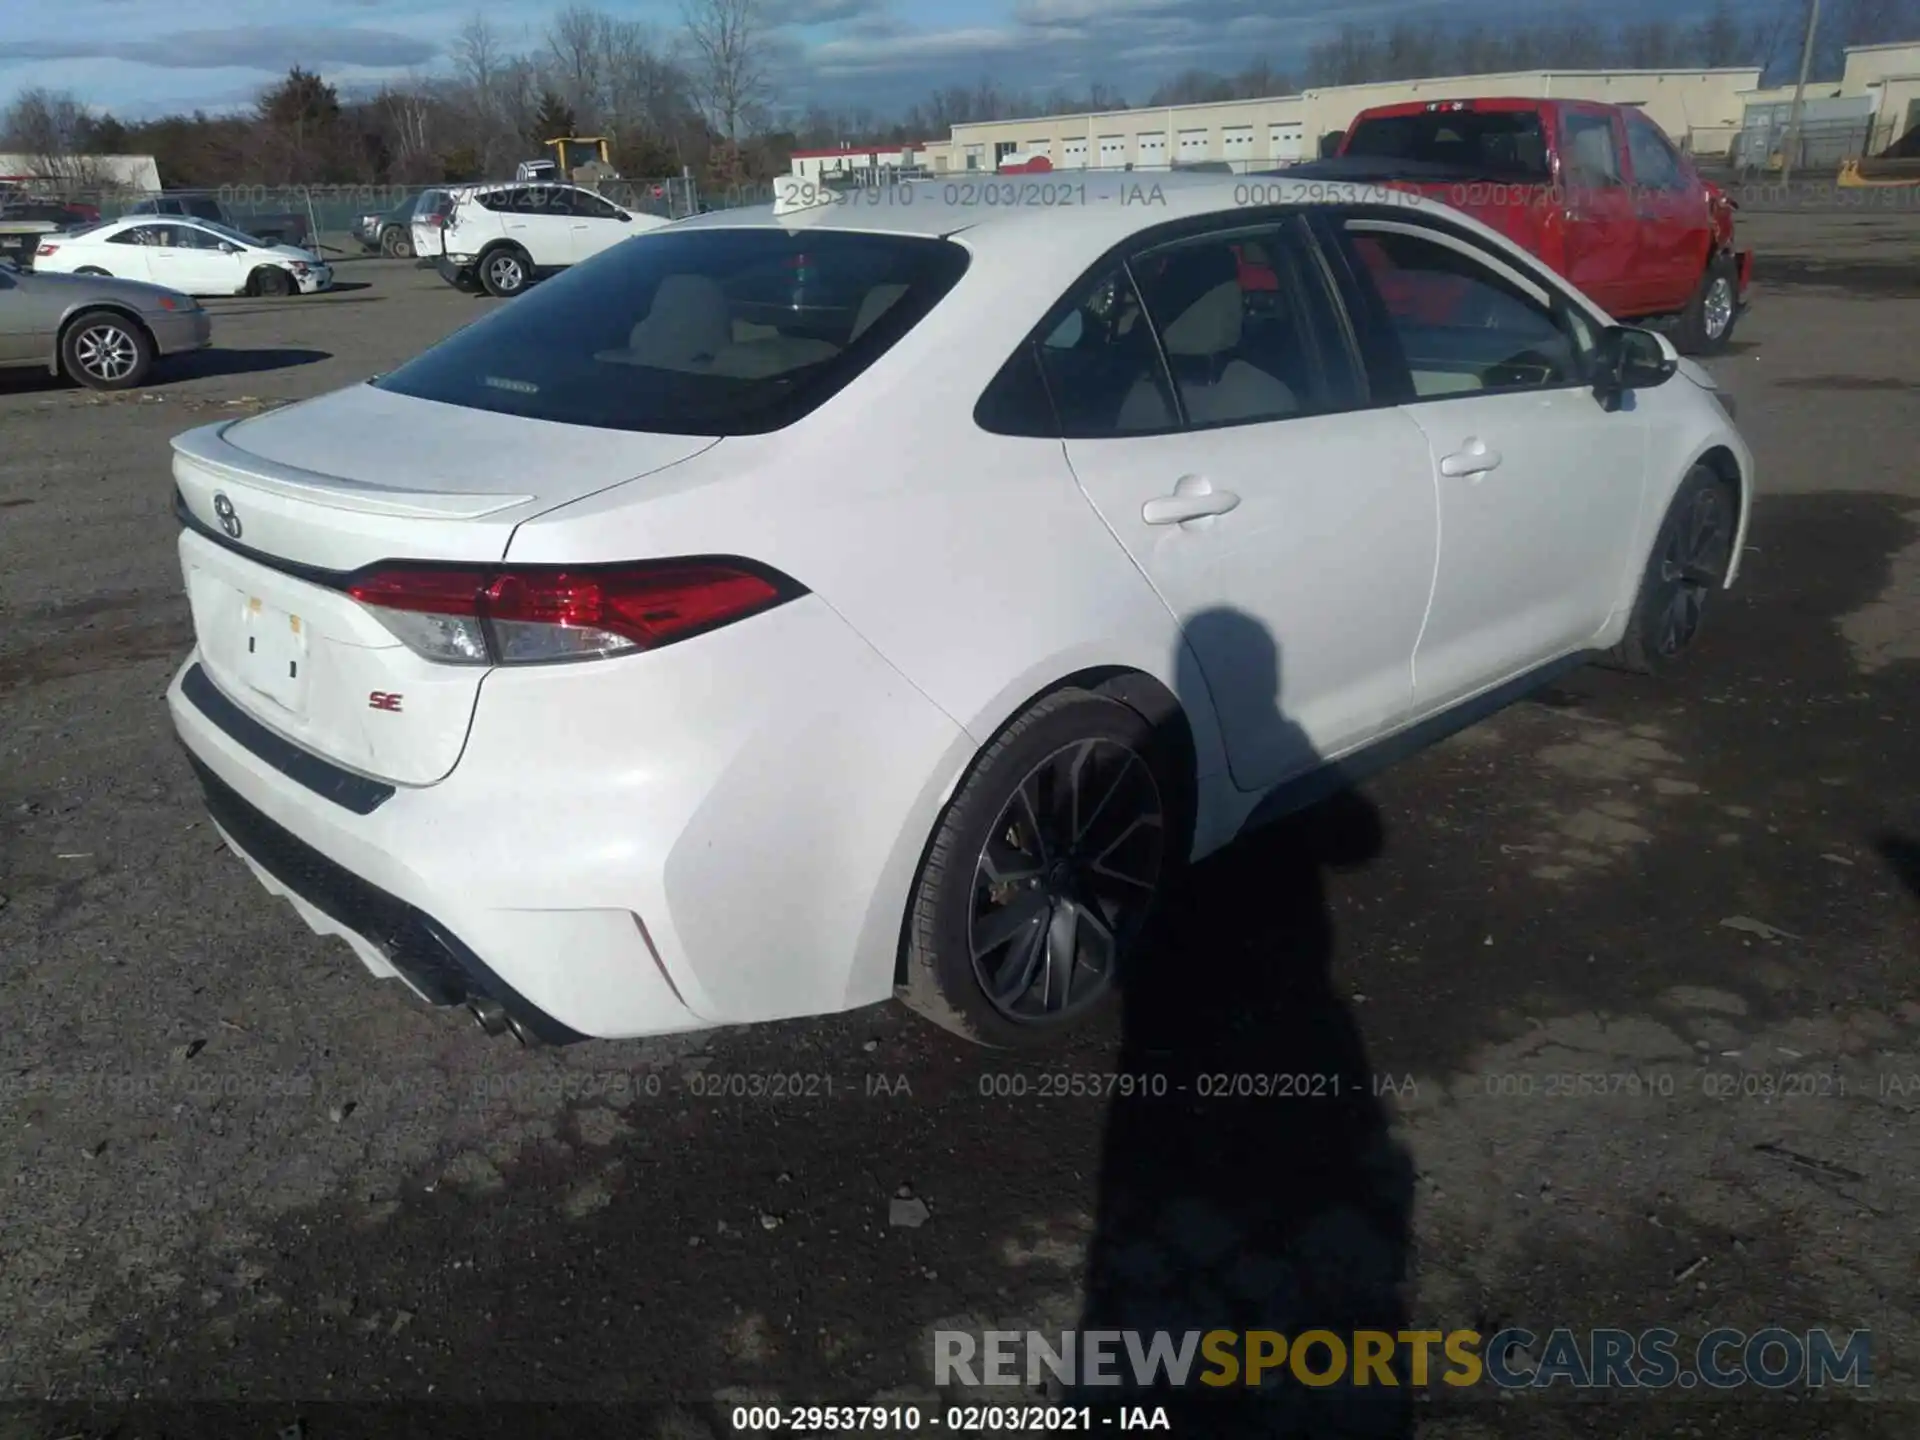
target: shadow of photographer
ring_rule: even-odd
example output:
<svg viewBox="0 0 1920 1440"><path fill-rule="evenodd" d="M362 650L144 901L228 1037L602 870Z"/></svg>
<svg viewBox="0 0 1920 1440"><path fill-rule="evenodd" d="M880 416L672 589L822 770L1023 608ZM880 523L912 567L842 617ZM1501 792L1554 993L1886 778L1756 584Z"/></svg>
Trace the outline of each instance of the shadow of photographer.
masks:
<svg viewBox="0 0 1920 1440"><path fill-rule="evenodd" d="M1346 1352L1354 1330L1401 1331L1412 1202L1412 1162L1393 1137L1359 1027L1329 977L1335 941L1325 873L1366 865L1386 843L1379 813L1354 790L1346 789L1242 839L1183 875L1168 896L1155 935L1122 978L1120 1074L1158 1078L1112 1098L1107 1115L1081 1331L1169 1332L1176 1346L1192 1331L1333 1332ZM1326 1386L1304 1385L1286 1362L1265 1373L1261 1386L1197 1384L1213 1366L1198 1353L1185 1385L1132 1389L1131 1369L1123 1387L1081 1387L1080 1403L1164 1405L1177 1434L1395 1436L1411 1434L1411 1400L1405 1387L1353 1385L1350 1352L1344 1377ZM1234 681L1249 696L1282 696L1281 655L1263 625L1238 611L1213 610L1194 617L1187 628L1210 657L1229 657ZM1331 1352L1317 1344L1301 1357L1306 1374L1325 1374ZM1286 744L1309 751L1303 731L1282 717Z"/></svg>

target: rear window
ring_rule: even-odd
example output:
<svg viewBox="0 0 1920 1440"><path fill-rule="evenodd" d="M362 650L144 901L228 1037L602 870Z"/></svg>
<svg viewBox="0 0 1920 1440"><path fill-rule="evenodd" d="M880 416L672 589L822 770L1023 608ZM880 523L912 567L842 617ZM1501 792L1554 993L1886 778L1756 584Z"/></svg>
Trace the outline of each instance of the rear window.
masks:
<svg viewBox="0 0 1920 1440"><path fill-rule="evenodd" d="M1349 156L1412 161L1459 170L1477 177L1544 181L1549 178L1547 151L1538 113L1530 111L1444 111L1363 119L1355 126L1344 152Z"/></svg>
<svg viewBox="0 0 1920 1440"><path fill-rule="evenodd" d="M774 228L704 228L647 233L559 274L373 383L384 390L468 408L599 428L699 435L760 434L789 425L828 399L908 332L955 284L967 266L967 251L947 240L845 232L796 233Z"/></svg>

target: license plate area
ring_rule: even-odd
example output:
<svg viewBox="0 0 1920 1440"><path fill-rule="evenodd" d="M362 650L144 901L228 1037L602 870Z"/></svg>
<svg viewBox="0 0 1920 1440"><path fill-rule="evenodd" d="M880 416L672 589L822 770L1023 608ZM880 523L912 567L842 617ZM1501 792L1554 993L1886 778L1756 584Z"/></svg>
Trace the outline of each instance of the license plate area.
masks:
<svg viewBox="0 0 1920 1440"><path fill-rule="evenodd" d="M244 683L294 715L305 715L310 668L308 655L310 629L299 617L251 595L243 595L235 669Z"/></svg>

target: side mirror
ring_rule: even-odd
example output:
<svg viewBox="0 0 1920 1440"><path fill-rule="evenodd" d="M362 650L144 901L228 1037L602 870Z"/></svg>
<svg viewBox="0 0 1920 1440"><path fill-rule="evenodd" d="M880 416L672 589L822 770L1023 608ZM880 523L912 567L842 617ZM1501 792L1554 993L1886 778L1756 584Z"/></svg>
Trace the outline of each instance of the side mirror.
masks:
<svg viewBox="0 0 1920 1440"><path fill-rule="evenodd" d="M1596 395L1611 409L1627 391L1658 386L1672 378L1678 367L1678 352L1666 337L1645 329L1613 325L1601 337L1596 364L1594 386Z"/></svg>
<svg viewBox="0 0 1920 1440"><path fill-rule="evenodd" d="M240 252L240 247L230 242L223 242L218 247L221 252L225 254L236 254Z"/></svg>

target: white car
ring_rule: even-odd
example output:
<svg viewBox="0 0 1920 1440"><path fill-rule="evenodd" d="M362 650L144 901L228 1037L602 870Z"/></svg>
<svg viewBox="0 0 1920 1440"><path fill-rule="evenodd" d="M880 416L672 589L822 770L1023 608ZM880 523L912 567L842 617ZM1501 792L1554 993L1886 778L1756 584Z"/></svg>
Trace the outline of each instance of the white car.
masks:
<svg viewBox="0 0 1920 1440"><path fill-rule="evenodd" d="M1596 655L1657 672L1684 655L1715 592L1733 582L1754 482L1754 462L1710 376L1652 333L1621 328L1520 249L1452 210L1387 190L1331 204L1326 185L1189 177L1088 177L1032 190L1052 204L997 205L929 183L879 202L763 207L694 217L564 275L373 381L174 440L181 555L198 643L168 691L170 708L228 844L317 930L346 937L368 969L527 1039L637 1036L843 1010L894 996L989 1044L1048 1040L1098 1008L1178 867L1385 757L1464 724Z"/></svg>
<svg viewBox="0 0 1920 1440"><path fill-rule="evenodd" d="M114 277L146 281L195 296L312 294L328 289L333 282L332 268L310 251L287 245L270 243L209 220L142 216L107 222L47 238L36 250L34 268L38 271Z"/></svg>
<svg viewBox="0 0 1920 1440"><path fill-rule="evenodd" d="M537 279L590 258L637 233L658 228L670 223L660 217L629 211L582 187L560 184L523 183L473 187L456 193L443 225L439 267L444 278L463 288L479 287L498 297L518 295Z"/></svg>

